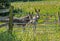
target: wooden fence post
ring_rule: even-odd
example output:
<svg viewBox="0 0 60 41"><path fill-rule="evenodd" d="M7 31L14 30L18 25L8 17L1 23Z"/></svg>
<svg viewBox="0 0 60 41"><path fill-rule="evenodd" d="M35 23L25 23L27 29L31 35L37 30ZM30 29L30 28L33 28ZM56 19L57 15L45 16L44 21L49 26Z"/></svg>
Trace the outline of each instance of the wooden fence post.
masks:
<svg viewBox="0 0 60 41"><path fill-rule="evenodd" d="M13 7L12 5L9 9L9 27L8 31L11 35L12 34L13 28L13 17L12 10L13 12Z"/></svg>
<svg viewBox="0 0 60 41"><path fill-rule="evenodd" d="M60 12L58 12L58 23L60 26Z"/></svg>

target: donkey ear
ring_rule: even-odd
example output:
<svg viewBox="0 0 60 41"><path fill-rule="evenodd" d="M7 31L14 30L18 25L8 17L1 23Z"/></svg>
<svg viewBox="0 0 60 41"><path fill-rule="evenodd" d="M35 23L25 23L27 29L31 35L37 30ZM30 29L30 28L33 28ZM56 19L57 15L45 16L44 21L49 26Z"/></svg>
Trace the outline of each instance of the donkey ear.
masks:
<svg viewBox="0 0 60 41"><path fill-rule="evenodd" d="M40 9L37 10L40 12Z"/></svg>
<svg viewBox="0 0 60 41"><path fill-rule="evenodd" d="M37 9L35 9L35 12L37 12Z"/></svg>
<svg viewBox="0 0 60 41"><path fill-rule="evenodd" d="M30 12L29 13L30 15Z"/></svg>
<svg viewBox="0 0 60 41"><path fill-rule="evenodd" d="M33 15L33 12L32 13Z"/></svg>

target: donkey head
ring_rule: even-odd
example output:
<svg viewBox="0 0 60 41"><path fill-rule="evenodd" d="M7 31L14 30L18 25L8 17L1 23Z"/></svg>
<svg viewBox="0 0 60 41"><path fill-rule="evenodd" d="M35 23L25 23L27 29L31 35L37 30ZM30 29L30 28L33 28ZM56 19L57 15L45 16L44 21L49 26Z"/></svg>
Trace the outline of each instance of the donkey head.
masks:
<svg viewBox="0 0 60 41"><path fill-rule="evenodd" d="M40 13L39 15L40 9L35 9L37 19L38 18L39 20L40 17Z"/></svg>
<svg viewBox="0 0 60 41"><path fill-rule="evenodd" d="M40 12L40 9L35 9L35 12Z"/></svg>

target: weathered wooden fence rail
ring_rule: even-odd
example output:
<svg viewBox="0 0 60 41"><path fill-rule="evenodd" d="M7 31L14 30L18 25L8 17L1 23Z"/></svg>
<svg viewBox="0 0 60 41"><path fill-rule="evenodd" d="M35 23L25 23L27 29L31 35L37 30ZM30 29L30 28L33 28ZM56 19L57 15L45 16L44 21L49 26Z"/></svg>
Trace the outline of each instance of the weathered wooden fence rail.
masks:
<svg viewBox="0 0 60 41"><path fill-rule="evenodd" d="M9 24L7 23L2 23L4 24L0 24L0 28L4 26L7 26Z"/></svg>

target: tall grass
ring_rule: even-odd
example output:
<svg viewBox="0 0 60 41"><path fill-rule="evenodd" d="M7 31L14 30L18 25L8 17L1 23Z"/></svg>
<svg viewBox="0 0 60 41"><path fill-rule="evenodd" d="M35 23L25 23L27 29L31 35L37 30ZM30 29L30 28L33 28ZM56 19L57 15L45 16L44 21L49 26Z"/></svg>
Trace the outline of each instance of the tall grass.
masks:
<svg viewBox="0 0 60 41"><path fill-rule="evenodd" d="M12 35L10 34L6 31L0 32L0 41L59 41L60 39L60 29L59 31L60 27L57 25L53 25L55 24L49 25L44 24L46 25L42 25L38 24L36 29L36 33L34 33L33 29L33 25L25 28L27 29L23 32L22 33L22 28L17 26L17 28L16 26L13 30L13 34ZM2 28L2 30L3 30L3 29Z"/></svg>

